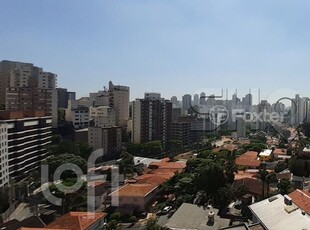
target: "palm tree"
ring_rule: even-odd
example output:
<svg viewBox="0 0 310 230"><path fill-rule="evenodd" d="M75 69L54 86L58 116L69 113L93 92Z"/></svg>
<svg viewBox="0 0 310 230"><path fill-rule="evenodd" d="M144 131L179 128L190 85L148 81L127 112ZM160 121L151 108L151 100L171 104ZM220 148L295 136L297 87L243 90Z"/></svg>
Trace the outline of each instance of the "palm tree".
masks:
<svg viewBox="0 0 310 230"><path fill-rule="evenodd" d="M261 181L262 181L263 185L262 196L263 200L265 197L265 183L266 185L268 178L267 180L268 173L269 175L268 171L267 171L264 169L260 169L255 176ZM269 185L268 188L267 190L269 190Z"/></svg>
<svg viewBox="0 0 310 230"><path fill-rule="evenodd" d="M227 153L227 159L225 163L225 173L228 179L228 181L231 185L234 181L234 173L236 173L238 172L237 167L235 163L236 156L236 152L235 151L231 151Z"/></svg>

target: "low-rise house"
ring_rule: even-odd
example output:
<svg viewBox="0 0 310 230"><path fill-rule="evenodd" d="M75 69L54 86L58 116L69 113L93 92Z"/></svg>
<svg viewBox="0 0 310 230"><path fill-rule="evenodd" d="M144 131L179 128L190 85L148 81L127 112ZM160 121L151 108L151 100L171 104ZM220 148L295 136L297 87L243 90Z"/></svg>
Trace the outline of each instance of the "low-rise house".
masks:
<svg viewBox="0 0 310 230"><path fill-rule="evenodd" d="M236 165L241 166L243 166L247 168L251 168L254 169L259 168L261 162L259 161L257 156L257 152L253 151L248 151L246 152L238 157L237 157L235 161Z"/></svg>
<svg viewBox="0 0 310 230"><path fill-rule="evenodd" d="M259 153L259 157L260 161L265 162L267 162L273 160L273 151L270 149L266 149L264 150Z"/></svg>
<svg viewBox="0 0 310 230"><path fill-rule="evenodd" d="M305 190L300 190L298 189L293 192L287 195L293 200L291 201L295 204L310 217L310 192Z"/></svg>
<svg viewBox="0 0 310 230"><path fill-rule="evenodd" d="M277 180L285 179L288 180L292 180L292 178L293 174L291 173L289 169L286 169L276 174Z"/></svg>
<svg viewBox="0 0 310 230"><path fill-rule="evenodd" d="M178 172L182 172L186 166L186 163L182 162L170 162L170 158L165 158L159 161L149 163L149 170L146 169L147 173L130 180L127 180L127 183L123 186L110 194L111 198L111 205L114 207L118 207L119 211L125 214L131 214L135 211L136 212L145 212L154 200L158 192L159 186L172 177Z"/></svg>
<svg viewBox="0 0 310 230"><path fill-rule="evenodd" d="M291 156L288 156L287 153L287 149L283 148L276 148L275 150L274 148L273 155L275 160L283 160L291 158Z"/></svg>
<svg viewBox="0 0 310 230"><path fill-rule="evenodd" d="M95 206L91 208L97 209L98 208L105 203L106 200L110 191L110 183L106 181L94 181L92 182L88 182L88 193L91 194L88 198L89 199L93 199L90 201L94 202Z"/></svg>
<svg viewBox="0 0 310 230"><path fill-rule="evenodd" d="M283 196L279 194L251 205L249 207L253 215L252 219L253 223L261 223L265 229L270 230L279 230L308 229L310 225L310 218L293 200L290 196L287 195Z"/></svg>
<svg viewBox="0 0 310 230"><path fill-rule="evenodd" d="M107 214L105 213L101 213L81 212L70 212L58 218L54 221L45 227L48 229L59 229L78 230L94 230L99 229L105 225L106 221L105 217L106 218Z"/></svg>

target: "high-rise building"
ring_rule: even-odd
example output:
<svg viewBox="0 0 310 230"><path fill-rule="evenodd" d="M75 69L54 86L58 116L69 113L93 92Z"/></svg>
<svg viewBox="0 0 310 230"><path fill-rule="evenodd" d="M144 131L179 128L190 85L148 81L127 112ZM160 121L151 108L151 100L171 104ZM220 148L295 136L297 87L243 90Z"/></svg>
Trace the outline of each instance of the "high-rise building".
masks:
<svg viewBox="0 0 310 230"><path fill-rule="evenodd" d="M90 107L90 120L91 126L102 127L110 127L115 126L115 113L114 108L112 108L108 106L99 106L97 107Z"/></svg>
<svg viewBox="0 0 310 230"><path fill-rule="evenodd" d="M126 86L114 85L110 80L109 85L109 99L110 107L114 108L115 112L115 115L116 125L124 127L127 126L127 122L129 118L129 87Z"/></svg>
<svg viewBox="0 0 310 230"><path fill-rule="evenodd" d="M1 122L6 124L7 128L8 158L9 175L10 179L18 181L28 176L30 172L39 168L42 161L46 159L47 155L47 148L51 141L52 131L51 133L52 124L52 120L51 116L45 116L45 111L0 111L0 118Z"/></svg>
<svg viewBox="0 0 310 230"><path fill-rule="evenodd" d="M141 143L153 140L161 140L166 145L171 138L172 120L172 104L169 100L159 99L161 100L141 99L136 99L133 103L133 121L132 142L137 143Z"/></svg>
<svg viewBox="0 0 310 230"><path fill-rule="evenodd" d="M44 110L47 115L52 115L53 119L53 127L57 126L57 119L58 115L57 106L57 93L55 89L57 82L57 75L49 72L44 72L42 68L37 67L29 63L25 63L9 61L0 61L0 103L5 105L6 110Z"/></svg>
<svg viewBox="0 0 310 230"><path fill-rule="evenodd" d="M239 118L236 120L237 126L237 138L246 138L246 122L243 118Z"/></svg>
<svg viewBox="0 0 310 230"><path fill-rule="evenodd" d="M67 92L69 91L65 88L58 88L56 89L57 93L57 97L58 101L57 106L59 108L67 108L68 106L68 101L71 100L75 100L76 98L76 93L74 92Z"/></svg>
<svg viewBox="0 0 310 230"><path fill-rule="evenodd" d="M103 156L111 156L111 155L120 153L122 149L122 127L118 127L114 126L115 127L89 127L88 130L88 141L89 145L93 147L95 151L96 150L99 149L103 149Z"/></svg>
<svg viewBox="0 0 310 230"><path fill-rule="evenodd" d="M0 189L9 183L9 169L8 160L9 162L8 155L8 136L7 123L0 121Z"/></svg>
<svg viewBox="0 0 310 230"><path fill-rule="evenodd" d="M191 99L191 95L189 94L185 94L182 98L182 108L187 110L190 109L192 104Z"/></svg>
<svg viewBox="0 0 310 230"><path fill-rule="evenodd" d="M191 123L189 122L173 122L172 125L172 139L175 140L181 141L183 146L185 146L191 143L192 139L191 138Z"/></svg>

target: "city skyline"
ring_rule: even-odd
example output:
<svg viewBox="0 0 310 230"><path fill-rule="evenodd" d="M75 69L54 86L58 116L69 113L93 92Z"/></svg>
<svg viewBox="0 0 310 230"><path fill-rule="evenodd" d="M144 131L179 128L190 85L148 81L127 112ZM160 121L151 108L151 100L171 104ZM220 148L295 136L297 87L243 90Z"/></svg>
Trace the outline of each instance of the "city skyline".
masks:
<svg viewBox="0 0 310 230"><path fill-rule="evenodd" d="M308 7L310 3L306 1L295 3L288 1L263 1L247 3L240 1L168 1L145 2L137 1L95 1L90 4L82 1L46 2L32 0L25 2L21 1L17 4L12 1L0 1L0 19L7 22L2 25L3 34L0 39L1 59L34 63L58 74L59 78L58 86L76 91L79 97L88 95L88 93L102 89L108 80L112 80L115 84L128 85L131 89L131 100L142 97L145 92L160 92L165 99L175 95L180 98L185 94L190 94L200 88L237 88L246 89L254 87L262 89L262 98L280 88L290 88L307 97L307 88L309 67L306 62L309 57L309 35L305 22L309 20Z"/></svg>

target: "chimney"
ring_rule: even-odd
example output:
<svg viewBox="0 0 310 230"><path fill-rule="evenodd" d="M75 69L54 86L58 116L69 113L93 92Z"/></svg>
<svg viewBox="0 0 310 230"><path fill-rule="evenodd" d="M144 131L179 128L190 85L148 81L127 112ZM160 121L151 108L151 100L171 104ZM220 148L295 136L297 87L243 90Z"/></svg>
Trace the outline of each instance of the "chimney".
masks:
<svg viewBox="0 0 310 230"><path fill-rule="evenodd" d="M284 195L284 203L287 205L292 205L292 200L288 195Z"/></svg>

